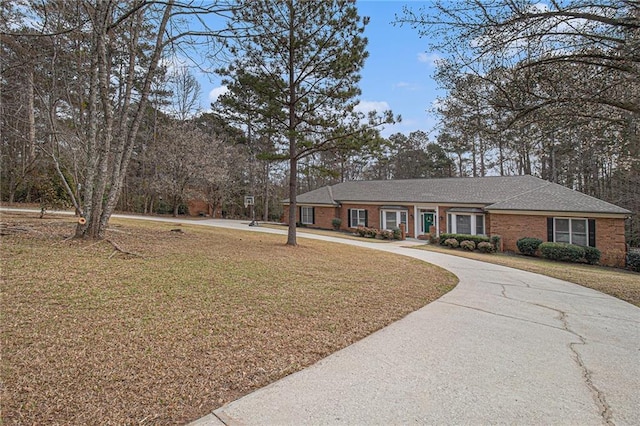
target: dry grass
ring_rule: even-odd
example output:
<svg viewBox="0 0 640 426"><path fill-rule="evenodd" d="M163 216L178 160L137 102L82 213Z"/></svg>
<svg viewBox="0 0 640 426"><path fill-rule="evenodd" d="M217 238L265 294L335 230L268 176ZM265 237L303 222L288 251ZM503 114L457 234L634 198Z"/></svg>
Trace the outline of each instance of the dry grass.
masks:
<svg viewBox="0 0 640 426"><path fill-rule="evenodd" d="M364 241L368 243L388 243L392 241L388 240L384 240L373 238L364 238L346 231L338 231L305 227L298 228L298 233L303 233L320 235L351 240ZM286 231L288 229L288 225L284 225L272 223L266 223L260 222L260 226L262 227Z"/></svg>
<svg viewBox="0 0 640 426"><path fill-rule="evenodd" d="M418 246L418 248L469 258L541 274L571 282L603 292L640 307L640 273L623 270L615 268L581 264L576 264L553 261L507 253L487 254L457 250L431 245Z"/></svg>
<svg viewBox="0 0 640 426"><path fill-rule="evenodd" d="M181 424L204 415L223 404L311 364L440 297L456 284L451 273L412 259L353 247L306 240L298 248L285 247L283 237L197 226L114 220L107 237L131 255L116 251L111 243L66 239L73 233L73 217L49 218L3 213L1 306L2 362L1 366L2 424Z"/></svg>

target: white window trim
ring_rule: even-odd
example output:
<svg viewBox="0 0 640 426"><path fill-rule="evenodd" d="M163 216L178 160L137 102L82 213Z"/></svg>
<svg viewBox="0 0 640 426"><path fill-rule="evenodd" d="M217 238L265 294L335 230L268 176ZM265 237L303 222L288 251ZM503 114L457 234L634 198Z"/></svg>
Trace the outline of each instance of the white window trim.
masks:
<svg viewBox="0 0 640 426"><path fill-rule="evenodd" d="M301 223L306 225L313 224L313 215L314 217L313 207L303 206L301 206L300 211L300 219ZM305 221L305 216L309 216L310 212L310 223L309 221ZM307 209L308 209L309 214L308 212L306 215L304 213L306 208ZM307 220L309 220L308 217Z"/></svg>
<svg viewBox="0 0 640 426"><path fill-rule="evenodd" d="M366 209L350 209L349 226L349 227L354 228L356 228L360 226L366 226L366 215L367 217ZM360 222L360 213L363 213L362 224ZM355 215L355 226L353 220L354 218L354 213Z"/></svg>
<svg viewBox="0 0 640 426"><path fill-rule="evenodd" d="M569 244L574 244L583 246L582 244L577 244L573 242L574 238L573 237L574 232L573 231L573 221L583 221L585 224L585 232L584 236L585 238L585 242L584 247L589 245L589 221L587 218L567 217L554 217L553 228L553 238L554 242L557 242L557 220L569 220Z"/></svg>
<svg viewBox="0 0 640 426"><path fill-rule="evenodd" d="M405 225L405 232L408 231L408 210L403 210L385 209L380 211L380 219L381 229L389 230L393 228L387 228L386 219L386 213L390 212L392 213L396 213L396 221L398 226L392 229L399 229L401 223ZM405 215L405 222L402 221L402 213L406 214Z"/></svg>
<svg viewBox="0 0 640 426"><path fill-rule="evenodd" d="M457 229L456 216L471 216L470 226L471 230L471 235L486 235L486 219L484 214L474 213L447 213L447 228L450 229L452 234L458 234ZM483 217L484 222L483 225L484 234L477 234L477 219L475 219L479 216Z"/></svg>

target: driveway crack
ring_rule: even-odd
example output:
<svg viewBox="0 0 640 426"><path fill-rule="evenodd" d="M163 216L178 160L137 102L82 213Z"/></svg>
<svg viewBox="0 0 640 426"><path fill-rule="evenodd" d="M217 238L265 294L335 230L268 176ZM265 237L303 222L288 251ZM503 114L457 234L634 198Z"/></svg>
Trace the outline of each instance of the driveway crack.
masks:
<svg viewBox="0 0 640 426"><path fill-rule="evenodd" d="M568 320L568 315L565 311L541 304L513 298L506 295L507 286L503 284L499 284L502 288L501 295L506 299L522 303L526 303L556 312L558 315L557 319L561 322L563 330L573 335L579 339L579 342L572 342L568 344L569 349L573 355L572 358L582 372L582 377L587 387L592 395L597 406L604 424L609 425L614 425L611 408L607 402L604 393L594 383L592 377L592 371L588 368L579 352L576 348L577 345L586 345L587 341L585 337L570 328Z"/></svg>
<svg viewBox="0 0 640 426"><path fill-rule="evenodd" d="M579 338L580 342L573 342L568 345L574 356L574 360L582 371L582 376L587 386L592 394L597 405L600 411L604 424L611 425L615 424L612 419L612 415L611 408L607 402L604 393L593 383L591 370L586 365L580 354L576 349L576 345L586 345L587 343L584 337L570 329L569 326L566 313L560 311L560 320L562 321L564 329Z"/></svg>

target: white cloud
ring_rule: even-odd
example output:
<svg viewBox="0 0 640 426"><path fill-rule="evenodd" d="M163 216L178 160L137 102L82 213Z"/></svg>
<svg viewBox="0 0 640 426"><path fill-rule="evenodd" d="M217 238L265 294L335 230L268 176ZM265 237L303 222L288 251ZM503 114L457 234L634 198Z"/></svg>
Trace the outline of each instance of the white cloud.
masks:
<svg viewBox="0 0 640 426"><path fill-rule="evenodd" d="M431 67L435 67L437 64L437 62L443 59L442 56L437 53L434 52L430 53L424 52L420 52L417 56L418 61L422 63L426 63L427 65Z"/></svg>
<svg viewBox="0 0 640 426"><path fill-rule="evenodd" d="M228 90L227 86L220 86L213 89L209 92L208 97L210 103L214 103L218 98L220 96L228 92Z"/></svg>
<svg viewBox="0 0 640 426"><path fill-rule="evenodd" d="M418 91L422 89L421 85L419 84L406 82L402 81L404 82L400 82L393 84L392 88L395 89L400 89L408 91Z"/></svg>
<svg viewBox="0 0 640 426"><path fill-rule="evenodd" d="M366 114L372 111L376 111L380 113L384 111L389 110L390 108L387 102L383 101L360 101L358 105L354 108L356 112L361 112Z"/></svg>

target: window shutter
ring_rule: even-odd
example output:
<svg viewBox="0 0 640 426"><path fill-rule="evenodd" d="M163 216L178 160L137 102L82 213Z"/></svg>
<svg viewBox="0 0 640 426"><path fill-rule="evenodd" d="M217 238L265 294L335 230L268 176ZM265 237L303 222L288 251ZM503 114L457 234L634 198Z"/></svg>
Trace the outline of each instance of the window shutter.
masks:
<svg viewBox="0 0 640 426"><path fill-rule="evenodd" d="M312 224L315 224L315 207L313 207L311 208L312 214Z"/></svg>
<svg viewBox="0 0 640 426"><path fill-rule="evenodd" d="M348 209L347 212L348 212L347 216L348 220L348 227L352 227L352 209Z"/></svg>
<svg viewBox="0 0 640 426"><path fill-rule="evenodd" d="M302 206L298 206L298 222L301 223L302 223Z"/></svg>
<svg viewBox="0 0 640 426"><path fill-rule="evenodd" d="M365 210L365 227L368 227L369 226L368 221L368 210L365 209L364 212Z"/></svg>
<svg viewBox="0 0 640 426"><path fill-rule="evenodd" d="M588 246L592 247L596 247L596 223L595 219L588 219Z"/></svg>
<svg viewBox="0 0 640 426"><path fill-rule="evenodd" d="M554 218L552 217L548 217L547 220L547 241L549 242L553 242L554 240Z"/></svg>

